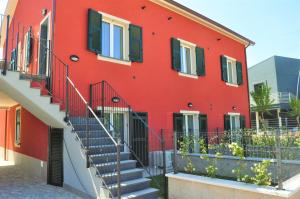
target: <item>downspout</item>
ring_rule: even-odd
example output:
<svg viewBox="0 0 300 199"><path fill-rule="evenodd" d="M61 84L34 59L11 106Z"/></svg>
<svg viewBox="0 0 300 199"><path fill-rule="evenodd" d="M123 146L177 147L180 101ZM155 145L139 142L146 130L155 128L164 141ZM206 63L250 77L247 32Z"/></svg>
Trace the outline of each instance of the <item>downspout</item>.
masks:
<svg viewBox="0 0 300 199"><path fill-rule="evenodd" d="M6 109L5 112L5 122L4 137L4 160L7 161L7 129L8 115L8 109Z"/></svg>
<svg viewBox="0 0 300 199"><path fill-rule="evenodd" d="M251 108L250 101L249 86L248 71L247 58L247 54L246 49L251 45L250 41L247 46L244 48L245 58L246 72L247 84L247 88L248 102L249 108L248 106L249 114L249 125L251 129Z"/></svg>

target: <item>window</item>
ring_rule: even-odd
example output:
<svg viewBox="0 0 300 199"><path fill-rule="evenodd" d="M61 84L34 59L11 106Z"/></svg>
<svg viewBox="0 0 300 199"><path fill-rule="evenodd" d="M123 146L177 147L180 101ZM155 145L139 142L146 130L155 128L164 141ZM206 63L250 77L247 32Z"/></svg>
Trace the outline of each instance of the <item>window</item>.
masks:
<svg viewBox="0 0 300 199"><path fill-rule="evenodd" d="M236 61L231 59L227 59L227 67L228 83L237 84L237 74L236 65Z"/></svg>
<svg viewBox="0 0 300 199"><path fill-rule="evenodd" d="M104 113L104 123L105 127L111 131L113 136L116 137L117 135L115 134L121 134L121 136L124 136L124 113Z"/></svg>
<svg viewBox="0 0 300 199"><path fill-rule="evenodd" d="M228 85L242 85L243 83L243 74L242 63L234 59L227 56L221 56L221 64L222 76L222 80L228 83Z"/></svg>
<svg viewBox="0 0 300 199"><path fill-rule="evenodd" d="M199 121L198 114L192 113L183 113L183 127L182 125L183 132L185 135L194 136L198 135L199 127Z"/></svg>
<svg viewBox="0 0 300 199"><path fill-rule="evenodd" d="M125 55L124 54L124 26L118 25L111 22L110 23L106 21L102 21L102 55L107 57L116 58L114 59L124 60Z"/></svg>
<svg viewBox="0 0 300 199"><path fill-rule="evenodd" d="M196 60L195 55L194 50L195 52L195 47L190 44L184 43L186 42L181 41L180 48L181 67L181 68L180 72L183 73L191 75L196 75L195 58Z"/></svg>
<svg viewBox="0 0 300 199"><path fill-rule="evenodd" d="M21 142L21 108L17 108L15 114L15 144L16 146L20 146Z"/></svg>
<svg viewBox="0 0 300 199"><path fill-rule="evenodd" d="M238 115L230 115L230 129L232 130L236 130L240 129L240 116Z"/></svg>
<svg viewBox="0 0 300 199"><path fill-rule="evenodd" d="M142 27L132 24L128 21L105 13L101 13L95 10L89 9L88 12L88 50L98 55L98 59L104 61L108 61L125 65L129 65L133 62L143 62L143 32Z"/></svg>
<svg viewBox="0 0 300 199"><path fill-rule="evenodd" d="M264 83L257 83L259 84L254 84L254 91L258 91L260 88L261 90L264 85Z"/></svg>

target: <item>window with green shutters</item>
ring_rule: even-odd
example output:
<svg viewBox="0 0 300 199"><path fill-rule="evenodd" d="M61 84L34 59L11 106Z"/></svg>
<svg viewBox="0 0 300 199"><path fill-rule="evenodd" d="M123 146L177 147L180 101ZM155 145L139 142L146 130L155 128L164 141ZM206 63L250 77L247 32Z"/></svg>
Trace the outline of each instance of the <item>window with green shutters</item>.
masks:
<svg viewBox="0 0 300 199"><path fill-rule="evenodd" d="M93 52L99 55L98 57L100 60L116 62L117 63L122 63L139 62L143 62L143 32L142 27L136 25L130 24L130 22L125 20L102 12L100 13L89 8L88 17L88 49Z"/></svg>
<svg viewBox="0 0 300 199"><path fill-rule="evenodd" d="M220 58L221 64L221 73L222 80L230 84L237 85L242 85L243 83L242 64L242 63L237 61L234 59L227 56L222 55Z"/></svg>
<svg viewBox="0 0 300 199"><path fill-rule="evenodd" d="M187 41L181 40L182 39L171 38L171 45L172 65L172 69L179 72L179 74L185 74L193 76L205 76L205 62L204 49L196 46L196 45Z"/></svg>
<svg viewBox="0 0 300 199"><path fill-rule="evenodd" d="M13 71L17 70L16 59L17 58L16 53L16 49L13 49L11 53L11 60L10 64L11 70L15 70Z"/></svg>
<svg viewBox="0 0 300 199"><path fill-rule="evenodd" d="M130 47L129 54L130 60L134 62L143 62L143 40L142 28L138 26L130 24L129 27L129 49Z"/></svg>
<svg viewBox="0 0 300 199"><path fill-rule="evenodd" d="M102 46L101 44L102 28L102 15L98 12L94 10L90 9L88 11L88 49L92 52L99 54L101 54L101 50Z"/></svg>
<svg viewBox="0 0 300 199"><path fill-rule="evenodd" d="M26 33L25 38L25 42L24 47L25 51L24 55L25 53L25 62L24 60L25 67L29 67L30 62L31 64L32 50L32 28L30 27L29 31Z"/></svg>
<svg viewBox="0 0 300 199"><path fill-rule="evenodd" d="M246 127L246 120L245 116L241 115L240 118L240 127L241 129L245 129Z"/></svg>
<svg viewBox="0 0 300 199"><path fill-rule="evenodd" d="M224 115L224 130L227 131L232 130L232 131L240 129L244 129L246 127L245 120L245 116L240 115L235 113L232 113Z"/></svg>

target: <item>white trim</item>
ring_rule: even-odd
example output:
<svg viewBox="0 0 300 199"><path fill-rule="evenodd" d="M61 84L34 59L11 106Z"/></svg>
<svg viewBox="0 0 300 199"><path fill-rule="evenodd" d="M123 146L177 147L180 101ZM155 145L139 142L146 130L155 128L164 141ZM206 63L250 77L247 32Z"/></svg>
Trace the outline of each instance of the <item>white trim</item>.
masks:
<svg viewBox="0 0 300 199"><path fill-rule="evenodd" d="M14 129L15 127L15 131L14 133L15 137L14 142L14 146L20 148L21 146L21 137L22 121L21 117L22 115L22 108L23 107L19 106L17 108L16 106L15 112L15 116L14 118L15 122L14 122L15 124ZM17 143L17 127L16 129L17 123L16 119L17 115L17 111L20 111L20 120L19 135L19 143Z"/></svg>
<svg viewBox="0 0 300 199"><path fill-rule="evenodd" d="M97 58L98 60L110 62L123 65L130 66L131 66L132 62L130 61L125 60L121 60L109 57L103 56L99 54L98 53Z"/></svg>
<svg viewBox="0 0 300 199"><path fill-rule="evenodd" d="M178 75L181 76L190 78L194 79L198 79L200 78L196 75L190 74L179 72L178 71Z"/></svg>
<svg viewBox="0 0 300 199"><path fill-rule="evenodd" d="M223 56L226 57L228 59L236 62L238 60L234 58L226 55Z"/></svg>
<svg viewBox="0 0 300 199"><path fill-rule="evenodd" d="M227 82L226 83L227 86L235 87L239 87L239 85L237 84L235 84Z"/></svg>
<svg viewBox="0 0 300 199"><path fill-rule="evenodd" d="M196 114L200 114L200 112L198 111L182 110L180 110L180 113L185 114L194 114L192 115Z"/></svg>
<svg viewBox="0 0 300 199"><path fill-rule="evenodd" d="M182 44L187 46L196 47L197 45L191 42L178 38L177 38L180 42Z"/></svg>
<svg viewBox="0 0 300 199"><path fill-rule="evenodd" d="M130 109L126 107L104 107L104 111L113 111L113 113L121 113L130 111ZM103 107L99 106L95 109L100 110L102 110L102 108Z"/></svg>
<svg viewBox="0 0 300 199"><path fill-rule="evenodd" d="M296 191L297 190L278 190L274 187L266 186L260 186L252 184L248 184L246 183L229 180L220 179L194 175L188 174L179 173L177 174L167 174L166 177L181 180L197 183L200 183L214 186L225 187L225 188L241 190L257 193L260 193L268 195L277 196L288 198L292 196Z"/></svg>
<svg viewBox="0 0 300 199"><path fill-rule="evenodd" d="M240 116L241 114L240 113L232 112L230 112L226 113L231 116Z"/></svg>
<svg viewBox="0 0 300 199"><path fill-rule="evenodd" d="M131 22L127 20L111 15L100 11L98 11L102 16L103 19L111 21L115 23L115 22L117 23L119 22L120 24L120 22L124 24L130 24Z"/></svg>
<svg viewBox="0 0 300 199"><path fill-rule="evenodd" d="M51 22L51 12L49 12L42 20L40 23L39 29L40 31L39 30L39 34L38 36L40 40L40 33L42 24L48 20L48 28L47 43L47 47L50 47L48 46L50 42L51 40L51 27L52 29ZM37 66L38 66L37 71L38 75L40 71L40 59L39 61L40 55L40 47L41 43L39 40L38 51ZM49 53L47 50L46 71L45 70L46 74L44 75L49 76L48 72L49 68ZM48 42L49 40L49 43Z"/></svg>

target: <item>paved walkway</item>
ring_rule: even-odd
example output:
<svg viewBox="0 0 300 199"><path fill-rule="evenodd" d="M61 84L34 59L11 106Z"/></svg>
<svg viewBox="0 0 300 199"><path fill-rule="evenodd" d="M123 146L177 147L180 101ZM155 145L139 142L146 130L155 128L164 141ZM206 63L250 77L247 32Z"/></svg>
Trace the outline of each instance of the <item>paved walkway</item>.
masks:
<svg viewBox="0 0 300 199"><path fill-rule="evenodd" d="M79 199L81 198L59 187L50 186L43 182L39 179L28 176L22 172L21 168L19 168L6 162L0 161L0 199Z"/></svg>

